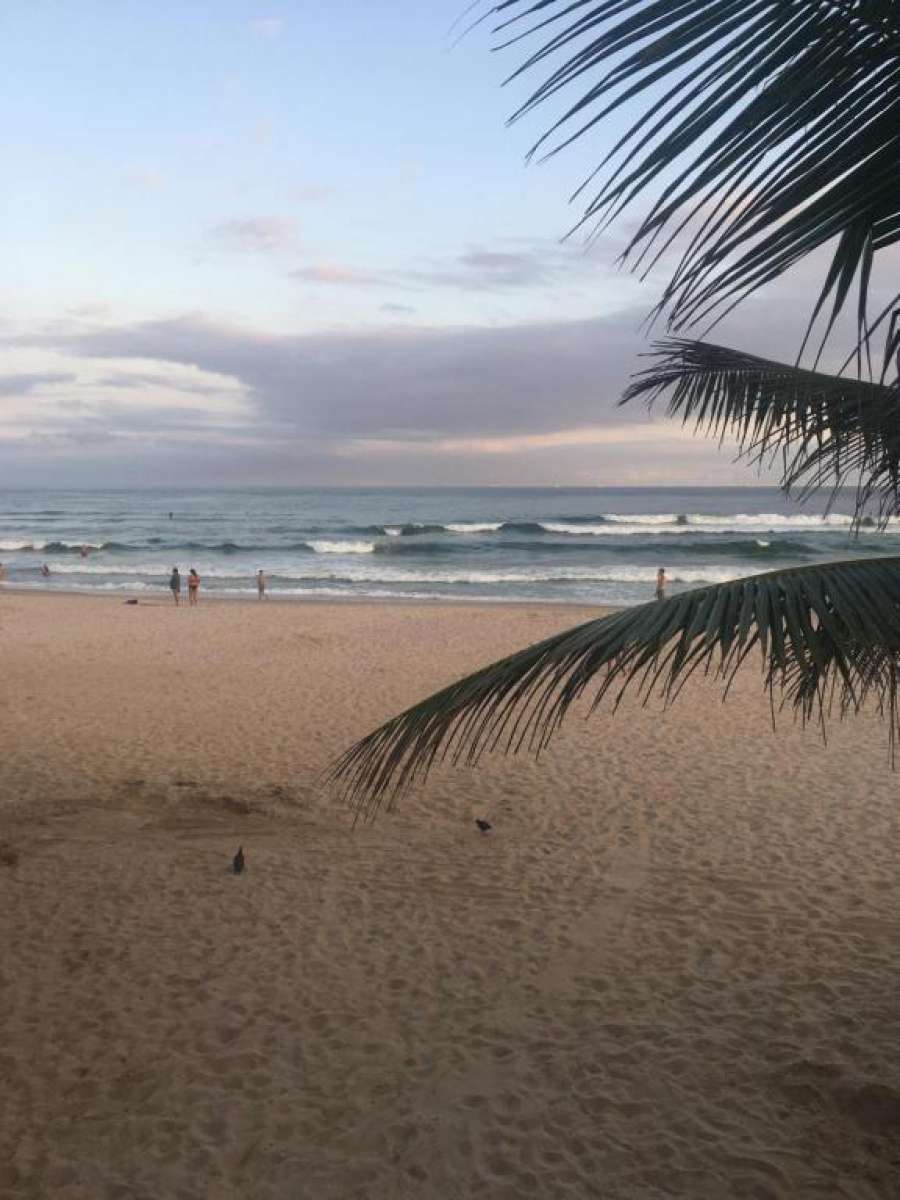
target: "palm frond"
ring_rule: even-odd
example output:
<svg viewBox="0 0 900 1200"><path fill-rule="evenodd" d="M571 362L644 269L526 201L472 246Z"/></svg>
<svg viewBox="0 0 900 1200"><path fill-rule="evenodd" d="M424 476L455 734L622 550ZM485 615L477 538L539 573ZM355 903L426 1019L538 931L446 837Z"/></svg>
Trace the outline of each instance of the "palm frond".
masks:
<svg viewBox="0 0 900 1200"><path fill-rule="evenodd" d="M781 453L784 487L802 499L823 486L833 492L848 485L857 488L857 518L874 504L881 522L900 513L900 387L896 378L889 386L811 371L708 343L678 339L658 341L646 357L654 359L653 365L637 373L619 403L642 399L651 405L667 394L667 413L703 432L734 437L743 452L758 462Z"/></svg>
<svg viewBox="0 0 900 1200"><path fill-rule="evenodd" d="M679 233L690 238L660 303L675 329L715 317L819 247L838 242L814 312L824 314L826 336L857 279L859 328L864 334L866 301L874 255L900 238L900 196L896 184L900 139L900 14L892 0L505 0L493 6L500 46L538 41L511 79L541 67L549 73L511 119L566 96L565 108L532 150L553 154L595 131L624 105L642 101L644 110L609 150L604 145L598 166L575 194L588 196L579 224L602 228L651 188L658 190L622 258L645 272Z"/></svg>
<svg viewBox="0 0 900 1200"><path fill-rule="evenodd" d="M616 705L630 688L648 701L654 694L672 702L687 679L698 670L723 682L726 693L739 666L758 648L766 688L805 720L830 713L835 703L842 716L872 698L889 721L891 748L897 733L896 689L900 662L900 556L787 569L694 590L615 613L558 634L462 679L397 716L350 748L336 763L332 775L361 816L373 816L382 804L426 777L435 762L444 759L474 765L486 750L540 752L558 729L571 705L593 685L593 708L610 695Z"/></svg>

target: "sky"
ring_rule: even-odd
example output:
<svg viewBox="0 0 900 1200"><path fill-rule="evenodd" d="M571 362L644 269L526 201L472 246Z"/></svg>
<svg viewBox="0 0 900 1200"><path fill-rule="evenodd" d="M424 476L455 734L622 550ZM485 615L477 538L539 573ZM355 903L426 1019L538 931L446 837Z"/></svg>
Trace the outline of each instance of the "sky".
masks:
<svg viewBox="0 0 900 1200"><path fill-rule="evenodd" d="M486 25L458 40L462 0L298 0L270 5L234 0L5 0L0 17L0 97L6 121L0 300L0 487L756 484L761 478L732 454L663 418L616 402L647 346L644 319L659 295L660 279L640 281L613 266L628 228L562 240L580 213L566 200L627 118L627 111L592 141L541 165L523 161L550 113L505 125L529 89L523 81L501 87L522 51L494 52ZM802 280L746 303L716 339L764 355L793 358L808 303Z"/></svg>

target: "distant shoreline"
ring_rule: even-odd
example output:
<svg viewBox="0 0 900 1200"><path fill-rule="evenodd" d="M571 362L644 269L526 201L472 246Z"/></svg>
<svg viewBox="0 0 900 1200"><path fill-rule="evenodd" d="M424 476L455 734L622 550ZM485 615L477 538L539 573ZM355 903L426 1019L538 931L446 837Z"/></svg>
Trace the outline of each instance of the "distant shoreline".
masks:
<svg viewBox="0 0 900 1200"><path fill-rule="evenodd" d="M313 605L402 607L419 608L446 607L454 609L470 607L494 610L507 606L518 609L533 607L548 610L569 611L573 609L595 610L601 616L630 606L592 605L580 600L567 601L526 597L471 598L427 597L385 597L362 595L337 596L332 594L319 596L313 595L280 594L276 591L267 591L267 600L261 601L249 594L245 596L224 595L217 591L201 592L199 607L208 604L247 604L256 607L274 600L280 605ZM122 593L80 591L57 588L44 591L2 581L0 585L0 596L9 595L65 600L104 601L121 605L133 599L138 601L135 607L175 607L166 588L161 586L159 595L133 596ZM182 589L182 604L187 607L187 590Z"/></svg>

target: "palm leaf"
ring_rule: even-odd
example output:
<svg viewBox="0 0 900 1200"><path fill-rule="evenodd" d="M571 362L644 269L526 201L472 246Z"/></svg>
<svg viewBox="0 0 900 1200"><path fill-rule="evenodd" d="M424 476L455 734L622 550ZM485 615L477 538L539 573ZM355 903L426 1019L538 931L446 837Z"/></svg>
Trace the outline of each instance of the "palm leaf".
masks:
<svg viewBox="0 0 900 1200"><path fill-rule="evenodd" d="M900 137L900 8L893 0L507 0L492 6L501 45L538 42L511 78L539 68L549 72L511 120L549 102L565 108L532 150L553 154L597 130L624 105L643 100L642 112L610 149L604 144L598 166L575 194L587 196L579 224L602 228L650 189L656 193L622 257L638 269L648 270L678 234L689 240L661 302L675 328L722 313L820 246L837 242L813 315L824 313L826 336L858 277L858 317L862 335L872 264L877 253L900 239L900 193L896 185Z"/></svg>
<svg viewBox="0 0 900 1200"><path fill-rule="evenodd" d="M883 522L900 512L900 384L885 385L811 371L708 343L669 338L656 344L648 355L655 363L637 374L619 403L641 398L652 404L668 393L667 413L705 432L735 438L743 452L758 461L780 453L783 461L783 485L803 498L823 485L835 491L849 484L857 487L857 517L874 503Z"/></svg>
<svg viewBox="0 0 900 1200"><path fill-rule="evenodd" d="M387 801L424 778L437 760L475 764L485 751L540 751L558 729L571 705L593 686L592 711L609 695L616 705L630 688L646 701L658 694L666 703L674 700L685 681L698 670L723 682L726 693L736 671L755 649L760 653L765 687L806 721L815 715L823 720L835 705L842 716L872 698L889 723L891 748L898 729L896 689L900 659L900 556L780 570L694 590L615 613L558 634L462 679L397 716L350 748L333 767L333 777L362 816L372 816Z"/></svg>

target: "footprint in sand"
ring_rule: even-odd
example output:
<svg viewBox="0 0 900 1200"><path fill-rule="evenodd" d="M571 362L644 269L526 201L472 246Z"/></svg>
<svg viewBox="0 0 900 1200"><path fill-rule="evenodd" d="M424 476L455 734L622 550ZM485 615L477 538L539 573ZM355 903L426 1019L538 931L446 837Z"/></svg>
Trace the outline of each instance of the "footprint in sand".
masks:
<svg viewBox="0 0 900 1200"><path fill-rule="evenodd" d="M595 903L581 913L566 932L567 948L552 960L544 974L544 987L548 990L557 990L565 979L584 971L586 964L603 944L621 933L635 899L647 880L651 858L651 835L642 804L620 809L618 823L609 833L607 839L608 851L598 872L598 881L602 886L602 894Z"/></svg>

